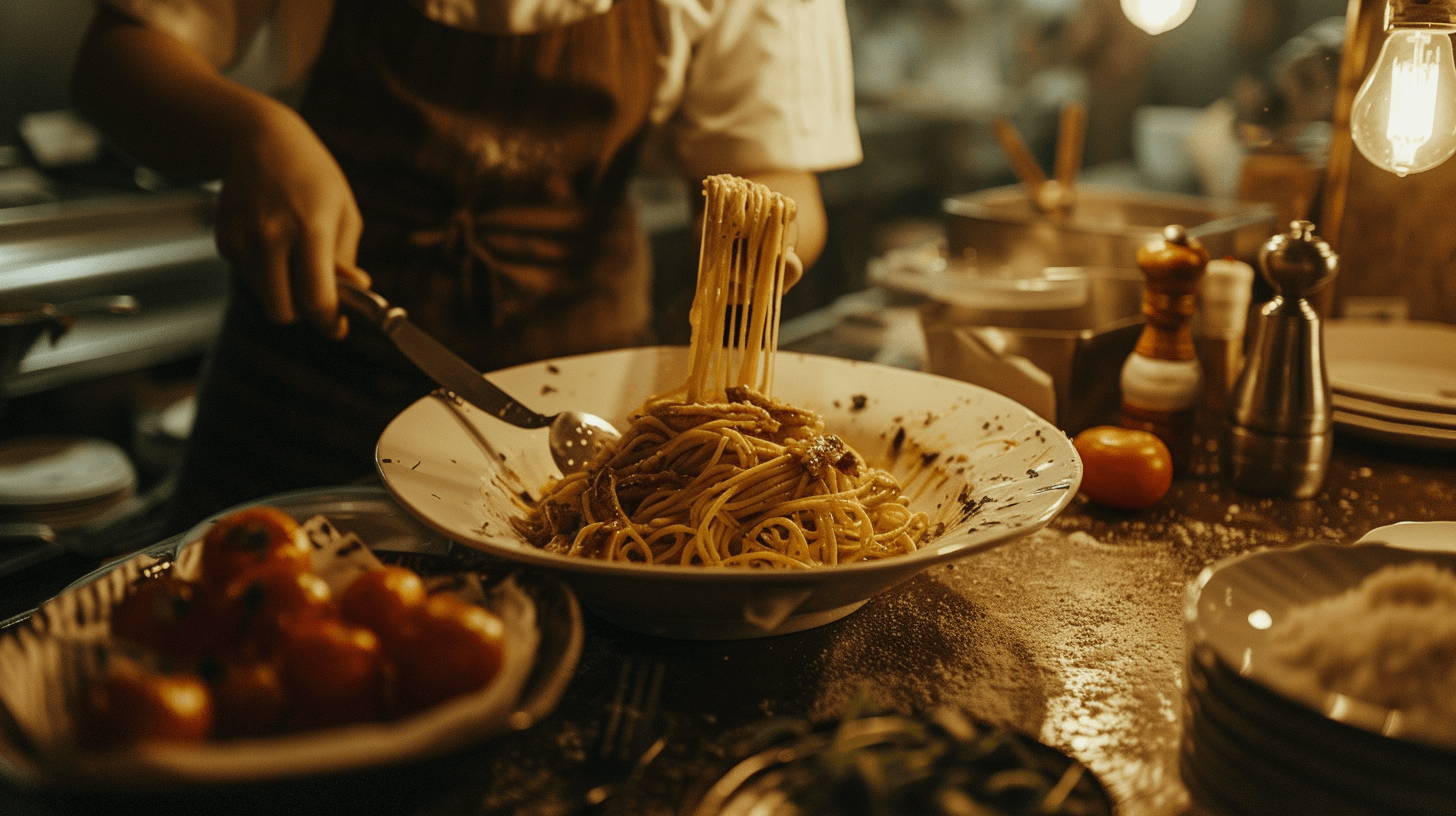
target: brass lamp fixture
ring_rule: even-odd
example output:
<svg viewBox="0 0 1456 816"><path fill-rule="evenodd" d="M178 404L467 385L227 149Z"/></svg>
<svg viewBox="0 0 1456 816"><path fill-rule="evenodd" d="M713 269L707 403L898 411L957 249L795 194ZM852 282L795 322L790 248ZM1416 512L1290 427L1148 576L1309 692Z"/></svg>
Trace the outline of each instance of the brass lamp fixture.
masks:
<svg viewBox="0 0 1456 816"><path fill-rule="evenodd" d="M1384 27L1387 35L1379 55L1352 102L1350 113L1351 139L1362 155L1375 165L1400 177L1432 169L1456 154L1456 64L1453 60L1451 33L1456 30L1456 0L1387 0Z"/></svg>

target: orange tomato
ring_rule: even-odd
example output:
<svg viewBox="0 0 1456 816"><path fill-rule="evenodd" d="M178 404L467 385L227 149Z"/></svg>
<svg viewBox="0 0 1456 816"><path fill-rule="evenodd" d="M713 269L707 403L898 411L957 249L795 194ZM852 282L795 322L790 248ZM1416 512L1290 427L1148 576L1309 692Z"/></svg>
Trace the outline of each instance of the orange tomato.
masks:
<svg viewBox="0 0 1456 816"><path fill-rule="evenodd" d="M197 742L207 738L212 728L214 714L210 691L201 678L193 673L162 673L151 671L132 661L113 657L106 672L90 686L85 708L78 733L83 744L95 748L107 748L149 740L185 742Z"/></svg>
<svg viewBox="0 0 1456 816"><path fill-rule="evenodd" d="M417 609L411 636L395 656L397 675L397 703L403 712L414 712L483 687L497 676L503 662L505 629L503 621L491 611L452 595L433 595Z"/></svg>
<svg viewBox="0 0 1456 816"><path fill-rule="evenodd" d="M1160 439L1150 432L1116 426L1106 425L1088 428L1074 436L1073 443L1082 460L1083 474L1080 491L1093 502L1106 507L1125 510L1139 510L1152 506L1165 495L1172 483L1173 465L1170 451Z"/></svg>
<svg viewBox="0 0 1456 816"><path fill-rule="evenodd" d="M113 609L109 618L112 637L150 650L169 658L181 660L195 659L208 651L212 641L211 622L197 584L172 576L160 576L139 581Z"/></svg>
<svg viewBox="0 0 1456 816"><path fill-rule="evenodd" d="M339 604L340 615L347 621L368 627L381 639L387 652L393 653L403 641L407 639L412 628L416 609L425 601L427 594L424 583L418 575L407 568L396 566L387 566L364 573L355 579L340 593Z"/></svg>
<svg viewBox="0 0 1456 816"><path fill-rule="evenodd" d="M204 670L213 696L215 715L215 733L220 737L257 736L275 731L280 725L285 702L285 692L278 667L270 660L234 655L211 662Z"/></svg>
<svg viewBox="0 0 1456 816"><path fill-rule="evenodd" d="M297 571L312 570L312 546L298 522L281 509L265 506L256 506L239 510L218 520L206 533L201 546L200 581L207 586L221 591L240 576L265 564L278 563L289 565Z"/></svg>
<svg viewBox="0 0 1456 816"><path fill-rule="evenodd" d="M280 562L268 564L238 578L228 587L218 616L224 646L246 648L265 653L275 650L285 630L308 618L331 615L336 612L331 592L326 582L314 572L297 572L291 564Z"/></svg>
<svg viewBox="0 0 1456 816"><path fill-rule="evenodd" d="M190 582L173 577L143 580L112 611L112 635L151 654L119 653L110 661L111 670L91 686L77 735L89 745L114 747L144 739L194 740L256 736L287 730L329 727L417 711L489 684L500 671L504 654L504 623L493 612L449 594L430 597L420 576L404 567L388 566L359 575L335 599L324 579L312 570L311 547L287 515L263 506L227 516L204 538L200 581ZM156 666L186 665L191 671L175 674L158 672Z"/></svg>
<svg viewBox="0 0 1456 816"><path fill-rule="evenodd" d="M285 721L295 727L320 727L377 719L385 712L385 664L379 639L367 628L351 624L335 617L314 617L293 622L284 633L282 653L282 675L286 694Z"/></svg>

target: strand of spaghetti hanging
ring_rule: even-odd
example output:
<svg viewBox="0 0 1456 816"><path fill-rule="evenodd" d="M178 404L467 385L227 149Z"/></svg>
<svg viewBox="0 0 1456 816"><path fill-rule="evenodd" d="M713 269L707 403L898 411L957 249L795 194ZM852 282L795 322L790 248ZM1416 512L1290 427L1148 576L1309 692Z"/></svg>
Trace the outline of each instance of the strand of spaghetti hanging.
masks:
<svg viewBox="0 0 1456 816"><path fill-rule="evenodd" d="M697 285L691 310L690 371L685 388L688 403L723 401L730 386L747 386L768 397L772 394L774 353L777 347L788 250L789 228L796 214L795 202L761 184L727 174L707 177L702 184L705 203Z"/></svg>

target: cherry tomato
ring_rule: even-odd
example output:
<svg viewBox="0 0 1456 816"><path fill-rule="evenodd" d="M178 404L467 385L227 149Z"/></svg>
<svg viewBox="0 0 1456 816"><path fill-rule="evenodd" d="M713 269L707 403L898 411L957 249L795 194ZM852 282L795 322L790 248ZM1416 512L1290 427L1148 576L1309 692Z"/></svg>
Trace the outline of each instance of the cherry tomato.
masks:
<svg viewBox="0 0 1456 816"><path fill-rule="evenodd" d="M355 578L340 594L339 603L340 614L347 621L367 627L379 636L387 652L393 653L408 636L414 620L416 608L423 604L427 596L425 585L419 576L411 570L397 566L387 566L371 570Z"/></svg>
<svg viewBox="0 0 1456 816"><path fill-rule="evenodd" d="M309 618L334 615L337 611L327 582L313 572L298 572L289 562L269 563L240 577L228 586L218 618L224 647L241 647L263 653L275 651L285 630Z"/></svg>
<svg viewBox="0 0 1456 816"><path fill-rule="evenodd" d="M170 673L154 672L131 660L116 658L111 661L106 672L90 686L79 734L82 744L95 748L113 747L148 740L184 742L197 742L207 738L213 725L213 704L208 687L199 676L192 672Z"/></svg>
<svg viewBox="0 0 1456 816"><path fill-rule="evenodd" d="M216 735L223 738L262 735L275 731L280 725L285 703L285 692L279 669L272 661L255 657L231 655L209 661L204 670L214 701Z"/></svg>
<svg viewBox="0 0 1456 816"><path fill-rule="evenodd" d="M348 623L336 617L314 617L295 622L285 631L282 652L282 675L286 692L285 719L289 725L302 728L328 726L377 719L384 713L385 685L385 664L379 639L367 628Z"/></svg>
<svg viewBox="0 0 1456 816"><path fill-rule="evenodd" d="M1114 509L1137 510L1149 507L1162 498L1171 486L1173 469L1171 453L1163 442L1151 432L1106 425L1088 428L1074 436L1073 443L1083 462L1083 477L1080 490L1093 502Z"/></svg>
<svg viewBox="0 0 1456 816"><path fill-rule="evenodd" d="M151 650L165 657L181 660L195 659L208 651L212 644L211 620L197 584L173 576L162 576L138 581L113 609L110 616L110 629L113 637Z"/></svg>
<svg viewBox="0 0 1456 816"><path fill-rule="evenodd" d="M312 546L298 522L281 509L265 506L256 506L237 511L220 519L207 531L201 546L200 581L207 586L221 591L240 576L265 564L278 563L289 565L299 572L312 570Z"/></svg>
<svg viewBox="0 0 1456 816"><path fill-rule="evenodd" d="M505 629L503 621L491 611L452 595L433 595L417 609L413 631L395 658L397 673L397 702L403 712L414 712L483 687L497 676L503 662Z"/></svg>

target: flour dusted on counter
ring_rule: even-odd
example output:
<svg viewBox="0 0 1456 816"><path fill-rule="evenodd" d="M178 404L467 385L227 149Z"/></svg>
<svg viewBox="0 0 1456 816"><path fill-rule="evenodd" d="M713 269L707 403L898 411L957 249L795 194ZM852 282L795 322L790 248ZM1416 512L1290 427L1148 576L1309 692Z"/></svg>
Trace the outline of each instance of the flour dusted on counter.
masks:
<svg viewBox="0 0 1456 816"><path fill-rule="evenodd" d="M929 570L897 591L873 600L844 626L823 658L822 689L814 715L837 716L856 692L862 690L884 708L926 711L938 705L959 707L975 717L1015 727L1074 755L1090 767L1132 814L1178 814L1187 803L1168 793L1164 779L1176 773L1179 693L1183 660L1182 597L1191 567L1183 563L1181 539L1111 544L1088 532L1046 529L965 560ZM868 673L876 679L866 688L859 683ZM1170 531L1158 529L1155 534L1166 540Z"/></svg>

